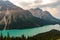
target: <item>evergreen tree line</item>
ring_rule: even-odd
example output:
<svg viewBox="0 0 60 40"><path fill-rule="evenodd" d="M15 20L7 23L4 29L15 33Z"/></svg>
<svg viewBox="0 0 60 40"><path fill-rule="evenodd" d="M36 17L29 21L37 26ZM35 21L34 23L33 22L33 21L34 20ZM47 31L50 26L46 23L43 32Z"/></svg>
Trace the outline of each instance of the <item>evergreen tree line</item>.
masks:
<svg viewBox="0 0 60 40"><path fill-rule="evenodd" d="M38 39L27 36L29 37L25 38L27 37L23 35L20 37L10 37L10 35L11 34L7 33L7 36L3 36L3 34L1 32L0 39L1 40L38 40Z"/></svg>
<svg viewBox="0 0 60 40"><path fill-rule="evenodd" d="M10 37L10 35L11 34L7 33L7 36L3 36L1 32L0 36L0 40L55 40L60 39L60 36L56 37L56 36L49 37L51 36L47 36L43 37L45 36L40 37L41 35L40 36L36 36L30 37L28 35L27 39L26 36L22 35L21 37Z"/></svg>

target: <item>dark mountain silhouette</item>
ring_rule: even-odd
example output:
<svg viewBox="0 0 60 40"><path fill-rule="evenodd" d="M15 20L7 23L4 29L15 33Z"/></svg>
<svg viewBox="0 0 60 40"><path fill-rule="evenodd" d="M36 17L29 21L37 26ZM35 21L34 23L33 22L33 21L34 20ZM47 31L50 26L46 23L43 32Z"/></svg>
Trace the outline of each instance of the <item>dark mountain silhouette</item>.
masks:
<svg viewBox="0 0 60 40"><path fill-rule="evenodd" d="M50 18L51 21L47 21L48 19L46 17L47 20L37 17L33 16L31 12L29 10L25 10L19 7L18 7L12 3L8 1L3 1L1 0L0 3L0 29L5 29L3 30L10 29L22 29L29 28L38 27L46 25L56 24L60 22L55 21L57 20L57 19L54 21L53 22ZM49 16L48 15L47 13L43 16L47 16L45 15ZM43 11L40 9L39 9L39 10ZM44 11L44 13L45 13L45 12ZM38 15L37 14L37 16L38 16ZM58 21L59 21L59 20L58 19Z"/></svg>
<svg viewBox="0 0 60 40"><path fill-rule="evenodd" d="M52 30L51 30L47 32L38 34L32 37L33 38L35 38L39 40L53 40L60 39L60 31L54 29Z"/></svg>

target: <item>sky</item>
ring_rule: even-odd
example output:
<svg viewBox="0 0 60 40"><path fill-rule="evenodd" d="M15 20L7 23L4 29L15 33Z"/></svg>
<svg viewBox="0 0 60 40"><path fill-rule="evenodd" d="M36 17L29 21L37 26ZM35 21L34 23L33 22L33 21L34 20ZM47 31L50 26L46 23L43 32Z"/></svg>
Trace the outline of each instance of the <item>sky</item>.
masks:
<svg viewBox="0 0 60 40"><path fill-rule="evenodd" d="M24 9L36 8L37 7L41 8L41 9L49 11L53 16L59 19L60 19L60 0L8 0L10 1L16 5Z"/></svg>

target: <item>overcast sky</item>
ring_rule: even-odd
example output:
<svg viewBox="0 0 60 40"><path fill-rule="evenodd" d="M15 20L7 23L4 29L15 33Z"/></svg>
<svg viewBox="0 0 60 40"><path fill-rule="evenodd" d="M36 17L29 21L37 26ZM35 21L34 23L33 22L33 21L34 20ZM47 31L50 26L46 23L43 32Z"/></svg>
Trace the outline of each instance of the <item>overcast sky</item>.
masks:
<svg viewBox="0 0 60 40"><path fill-rule="evenodd" d="M60 0L9 0L16 5L25 9L35 8L38 7L44 10L46 10L50 12L53 16L60 19Z"/></svg>

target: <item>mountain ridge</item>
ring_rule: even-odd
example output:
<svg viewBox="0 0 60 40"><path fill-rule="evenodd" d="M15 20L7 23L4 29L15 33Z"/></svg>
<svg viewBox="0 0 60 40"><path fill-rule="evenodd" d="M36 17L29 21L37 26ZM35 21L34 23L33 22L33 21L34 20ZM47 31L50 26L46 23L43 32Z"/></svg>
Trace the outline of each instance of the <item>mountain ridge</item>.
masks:
<svg viewBox="0 0 60 40"><path fill-rule="evenodd" d="M38 8L34 8L33 10L33 8L29 10L32 14L34 16L44 20L51 21L59 22L60 24L60 20L54 17L49 13L51 12L45 11L41 10L43 9Z"/></svg>
<svg viewBox="0 0 60 40"><path fill-rule="evenodd" d="M53 21L47 21L47 17L45 21L45 19L38 18L40 17L33 16L31 12L29 10L25 10L20 7L16 6L10 2L8 1L0 1L0 7L1 5L0 14L0 27L1 25L0 30L3 29L3 30L16 29L22 29L31 28L38 27L46 25L50 25L53 24L51 25L56 24L59 22ZM38 11L41 10L40 13L42 11L43 12L40 8ZM37 7L37 9L38 9L38 8ZM45 13L45 12L44 11L44 13ZM51 19L50 18L50 20L51 20Z"/></svg>

